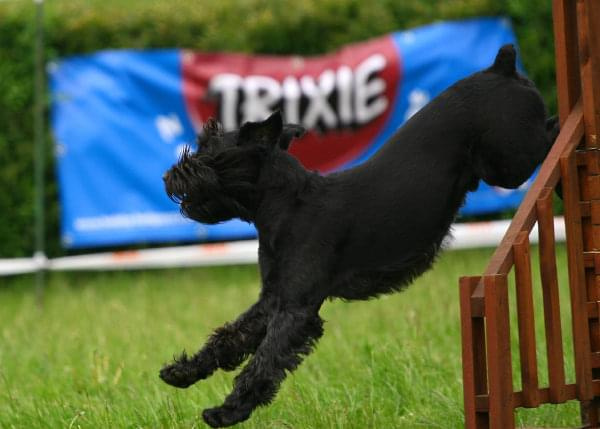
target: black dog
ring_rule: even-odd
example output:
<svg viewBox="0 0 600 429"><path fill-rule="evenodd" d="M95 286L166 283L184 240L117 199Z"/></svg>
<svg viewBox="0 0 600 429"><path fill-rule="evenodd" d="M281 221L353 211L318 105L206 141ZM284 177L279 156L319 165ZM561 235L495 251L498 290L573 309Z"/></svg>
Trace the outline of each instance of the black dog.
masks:
<svg viewBox="0 0 600 429"><path fill-rule="evenodd" d="M533 83L516 72L514 47L507 45L500 50L492 66L452 85L410 119L373 158L358 167L323 177L302 167L286 150L292 139L304 133L300 126L283 125L279 112L262 122L246 123L237 131L223 133L215 122L207 123L196 153L185 152L180 161L165 174L166 193L179 204L184 215L203 223L216 223L236 217L255 224L259 235L259 261L263 288L258 301L236 320L216 330L201 350L189 358L185 354L161 370L160 378L175 387L186 387L211 375L216 369L233 370L252 354L250 361L236 378L233 390L221 406L203 411L203 419L212 427L229 426L247 419L256 407L271 402L287 372L296 369L324 332L318 310L326 298L367 299L402 289L431 266L468 191L476 189L481 178L491 185L513 188L524 182L548 153L557 130L554 120L546 120L545 106Z"/></svg>

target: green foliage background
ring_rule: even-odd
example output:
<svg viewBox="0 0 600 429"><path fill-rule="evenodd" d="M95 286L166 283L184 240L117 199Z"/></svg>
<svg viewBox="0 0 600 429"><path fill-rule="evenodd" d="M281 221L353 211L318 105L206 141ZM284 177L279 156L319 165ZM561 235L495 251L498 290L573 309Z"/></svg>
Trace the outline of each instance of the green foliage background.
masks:
<svg viewBox="0 0 600 429"><path fill-rule="evenodd" d="M528 73L541 90L551 111L555 110L554 61L551 0L370 0L308 0L294 1L272 0L166 0L46 0L44 10L44 26L48 59L112 48L185 48L208 51L237 51L257 53L313 55L331 51L345 44L440 20L499 15L511 18L518 37L524 64ZM16 0L0 3L0 166L0 257L28 256L33 253L33 82L34 6L32 1ZM47 163L45 198L47 211L46 227L48 254L53 255L63 254L59 239L59 205L53 165L52 141L49 132L46 137Z"/></svg>

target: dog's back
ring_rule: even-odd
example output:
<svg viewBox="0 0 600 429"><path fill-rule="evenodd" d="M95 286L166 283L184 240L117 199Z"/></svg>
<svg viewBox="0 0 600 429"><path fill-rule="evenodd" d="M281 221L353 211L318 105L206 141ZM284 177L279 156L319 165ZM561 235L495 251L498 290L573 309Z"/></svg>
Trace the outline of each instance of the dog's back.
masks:
<svg viewBox="0 0 600 429"><path fill-rule="evenodd" d="M468 191L476 189L480 178L499 186L516 187L526 180L546 154L551 144L545 130L546 113L541 97L531 82L516 72L514 48L505 46L492 67L458 82L438 96L402 126L384 147L370 160L355 168L327 176L321 203L325 209L314 222L327 225L318 229L323 236L319 253L336 252L335 266L340 285L335 286L335 295L350 298L365 298L402 287L430 266ZM356 287L356 278L361 278L361 288Z"/></svg>

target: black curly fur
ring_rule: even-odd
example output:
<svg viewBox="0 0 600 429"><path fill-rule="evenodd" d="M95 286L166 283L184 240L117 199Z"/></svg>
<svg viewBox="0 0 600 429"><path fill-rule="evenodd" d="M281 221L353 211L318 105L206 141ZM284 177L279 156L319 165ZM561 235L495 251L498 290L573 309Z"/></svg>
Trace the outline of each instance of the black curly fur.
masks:
<svg viewBox="0 0 600 429"><path fill-rule="evenodd" d="M292 372L311 351L324 331L318 311L326 298L367 299L405 287L431 266L468 191L476 188L480 179L497 186L514 187L525 181L550 149L557 131L556 120L547 118L544 104L533 84L515 71L515 49L505 45L491 67L454 84L411 118L372 159L355 168L326 176L305 170L286 150L292 140L304 132L298 125L283 125L279 112L262 122L244 124L239 131L223 132L216 122L207 123L195 153L188 151L164 176L167 194L179 204L184 215L201 222L214 223L237 217L256 224L259 236L259 261L262 283L261 299L236 320L216 330L199 352L190 357L183 354L161 370L161 379L175 387L186 387L211 375L216 369L232 370L251 357L235 380L233 389L221 406L204 410L203 419L212 427L226 427L247 419L255 408L272 401L287 372Z"/></svg>

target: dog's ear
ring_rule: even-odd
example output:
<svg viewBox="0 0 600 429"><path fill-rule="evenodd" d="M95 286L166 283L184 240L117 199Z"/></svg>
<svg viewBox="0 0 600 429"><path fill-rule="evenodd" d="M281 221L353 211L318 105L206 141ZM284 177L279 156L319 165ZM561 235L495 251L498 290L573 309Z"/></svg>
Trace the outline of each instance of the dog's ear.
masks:
<svg viewBox="0 0 600 429"><path fill-rule="evenodd" d="M283 130L279 139L279 147L284 150L288 150L289 147L293 139L302 137L306 133L306 129L300 125L292 124L287 124L283 126Z"/></svg>
<svg viewBox="0 0 600 429"><path fill-rule="evenodd" d="M281 113L280 111L276 111L265 120L261 122L247 122L240 127L238 138L238 145L244 145L255 144L271 147L277 145L282 134L283 128L283 123Z"/></svg>
<svg viewBox="0 0 600 429"><path fill-rule="evenodd" d="M488 68L488 71L491 72L503 75L508 77L513 76L517 76L516 65L516 52L514 47L512 44L508 44L501 47L498 52L493 65Z"/></svg>

